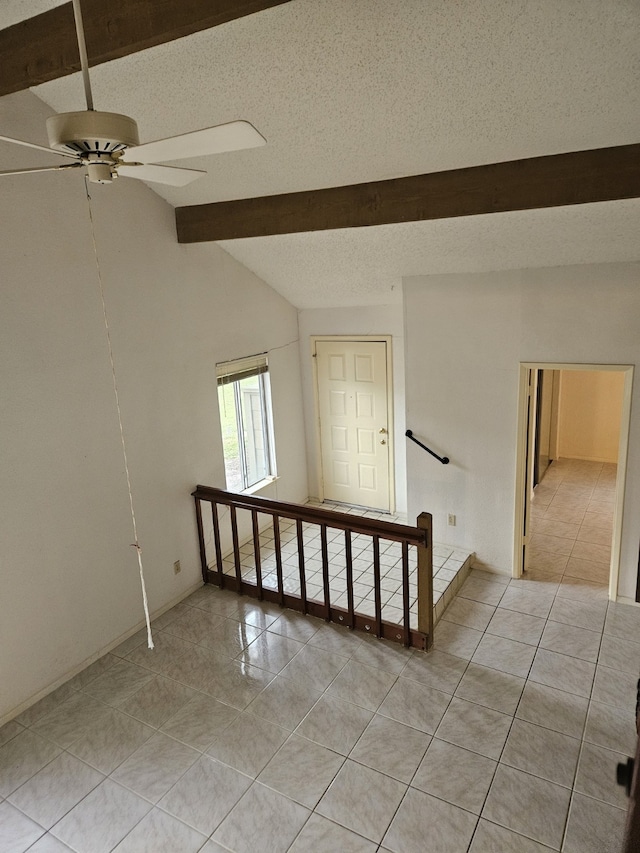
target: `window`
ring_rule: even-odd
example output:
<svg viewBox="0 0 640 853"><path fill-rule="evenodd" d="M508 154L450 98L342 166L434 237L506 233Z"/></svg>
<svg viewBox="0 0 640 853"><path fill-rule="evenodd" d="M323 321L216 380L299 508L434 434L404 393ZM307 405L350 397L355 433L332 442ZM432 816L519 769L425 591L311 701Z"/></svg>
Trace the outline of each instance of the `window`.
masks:
<svg viewBox="0 0 640 853"><path fill-rule="evenodd" d="M263 354L216 365L217 381L227 490L242 491L275 474L273 455L270 389L267 356Z"/></svg>

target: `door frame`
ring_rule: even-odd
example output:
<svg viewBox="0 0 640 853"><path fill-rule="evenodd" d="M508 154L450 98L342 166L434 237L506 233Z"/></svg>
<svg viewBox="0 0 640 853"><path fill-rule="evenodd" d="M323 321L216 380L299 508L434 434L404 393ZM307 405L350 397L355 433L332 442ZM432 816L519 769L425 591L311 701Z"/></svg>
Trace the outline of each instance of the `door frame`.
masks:
<svg viewBox="0 0 640 853"><path fill-rule="evenodd" d="M381 342L386 344L387 404L387 416L389 439L389 464L388 468L389 486L389 513L394 514L396 510L395 465L395 435L394 412L393 368L392 347L392 335L329 335L310 335L311 358L313 367L314 422L316 441L316 465L317 481L319 485L319 500L324 501L324 480L322 466L322 457L318 379L316 352L316 343L333 341L342 342Z"/></svg>
<svg viewBox="0 0 640 853"><path fill-rule="evenodd" d="M624 373L624 384L620 426L613 533L609 579L609 600L617 600L620 564L621 540L631 413L631 404L634 366L621 364L591 364L544 362L519 362L519 381L516 456L516 479L513 566L512 576L517 579L523 576L523 539L525 518L529 516L531 496L526 489L528 466L532 449L527 447L528 432L527 427L530 402L529 370L547 370L613 371ZM535 417L535 410L530 414ZM530 404L535 405L535 400Z"/></svg>

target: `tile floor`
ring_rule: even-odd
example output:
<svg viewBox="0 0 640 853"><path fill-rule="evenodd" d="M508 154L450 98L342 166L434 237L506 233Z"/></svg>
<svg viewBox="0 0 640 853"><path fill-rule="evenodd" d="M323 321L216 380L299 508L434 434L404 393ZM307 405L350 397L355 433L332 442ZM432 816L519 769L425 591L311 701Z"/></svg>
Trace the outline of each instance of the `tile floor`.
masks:
<svg viewBox="0 0 640 853"><path fill-rule="evenodd" d="M608 584L613 526L613 516L617 465L613 464L561 459L552 464L535 490L532 505L530 563L530 575L537 578L558 580L562 577L570 577L601 584Z"/></svg>
<svg viewBox="0 0 640 853"><path fill-rule="evenodd" d="M438 620L468 574L473 556L469 551L442 544L434 544L433 555L435 616ZM403 624L401 549L400 543L380 539L382 618L393 624ZM354 595L355 612L375 616L373 560L371 536L352 535ZM324 602L320 531L318 525L304 524L305 579L308 599ZM340 530L328 528L328 542L331 602L334 606L347 608L344 532ZM280 527L284 590L289 593L300 596L300 584L295 523L281 520ZM263 585L277 590L276 564L273 531L269 527L260 534L260 551ZM326 502L309 501L309 505L404 524L408 524L406 516L392 515ZM412 546L409 550L410 572L410 620L412 628L417 628L417 564L416 549ZM256 583L255 563L253 542L249 541L240 546L242 577L252 583ZM225 574L235 575L235 566L232 553L223 560Z"/></svg>
<svg viewBox="0 0 640 853"><path fill-rule="evenodd" d="M142 631L0 730L0 853L197 853L280 853L330 853L546 853L613 853L620 849L626 806L624 792L615 785L615 764L635 752L635 686L640 668L640 608L607 602L605 585L567 572L575 544L587 541L537 529L543 535L574 541L570 553L562 554L553 540L539 541L531 579L515 580L474 570L446 612L436 631L435 648L428 656L207 586L155 621L156 650L148 651ZM591 513L606 516L602 468L580 520L556 522L599 528ZM560 482L537 519L550 522ZM550 556L568 557L562 568Z"/></svg>

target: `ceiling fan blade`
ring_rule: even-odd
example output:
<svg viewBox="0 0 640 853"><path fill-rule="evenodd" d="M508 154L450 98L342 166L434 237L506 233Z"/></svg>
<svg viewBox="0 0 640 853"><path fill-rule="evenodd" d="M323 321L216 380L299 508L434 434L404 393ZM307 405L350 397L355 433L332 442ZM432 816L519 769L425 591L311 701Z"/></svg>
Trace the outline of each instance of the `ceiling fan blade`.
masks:
<svg viewBox="0 0 640 853"><path fill-rule="evenodd" d="M183 159L251 148L266 144L266 140L249 122L240 120L144 144L127 149L123 155L123 162L134 160L145 163Z"/></svg>
<svg viewBox="0 0 640 853"><path fill-rule="evenodd" d="M36 167L21 169L0 171L0 176L5 175L12 175L25 174L37 172L41 172L54 171L77 168L83 166L83 163L78 160L76 163L70 164L63 164L55 166L43 167Z"/></svg>
<svg viewBox="0 0 640 853"><path fill-rule="evenodd" d="M8 142L14 144L46 152L47 153L66 157L74 160L78 159L76 155L66 152L55 150L44 146L10 137L0 135L0 141Z"/></svg>
<svg viewBox="0 0 640 853"><path fill-rule="evenodd" d="M205 174L203 170L195 170L151 164L127 164L121 162L116 168L119 176L164 184L172 186L185 186Z"/></svg>

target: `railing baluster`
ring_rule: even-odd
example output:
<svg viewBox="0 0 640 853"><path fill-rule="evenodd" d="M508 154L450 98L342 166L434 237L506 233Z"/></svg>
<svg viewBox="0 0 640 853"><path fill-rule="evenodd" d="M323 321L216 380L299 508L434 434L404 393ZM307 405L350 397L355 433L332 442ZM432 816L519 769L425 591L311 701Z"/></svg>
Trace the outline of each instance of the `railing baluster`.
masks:
<svg viewBox="0 0 640 853"><path fill-rule="evenodd" d="M274 544L275 548L276 562L276 568L278 588L280 599L280 603L283 607L285 601L284 596L283 573L282 567L281 544L279 521L278 516L274 514L273 517Z"/></svg>
<svg viewBox="0 0 640 853"><path fill-rule="evenodd" d="M383 637L382 624L381 586L380 559L380 544L378 535L373 535L374 577L375 612L376 624L376 637Z"/></svg>
<svg viewBox="0 0 640 853"><path fill-rule="evenodd" d="M195 502L197 526L199 542L199 548L202 574L204 583L207 583L208 573L208 569L206 553L206 547L204 537L202 514L200 501L197 497L194 498Z"/></svg>
<svg viewBox="0 0 640 853"><path fill-rule="evenodd" d="M296 519L296 527L298 551L298 559L300 582L302 606L302 612L306 615L308 611L306 582L304 548L303 523L301 519Z"/></svg>
<svg viewBox="0 0 640 853"><path fill-rule="evenodd" d="M259 535L258 514L257 510L251 510L252 519L252 523L254 546L254 555L255 559L256 577L258 592L258 596L259 600L263 600L263 589L262 578L261 561Z"/></svg>
<svg viewBox="0 0 640 853"><path fill-rule="evenodd" d="M410 605L409 582L409 546L407 542L403 540L402 545L402 575L403 597L404 642L405 647L410 647Z"/></svg>
<svg viewBox="0 0 640 853"><path fill-rule="evenodd" d="M259 497L232 493L210 487L198 486L193 493L195 504L203 579L251 596L358 629L421 649L433 646L433 636L432 519L428 513L422 513L414 527L310 506L296 505ZM383 621L381 585L381 538L400 543L402 556L402 616L395 625ZM373 543L373 562L375 613L374 619L355 611L353 534L370 538ZM304 528L306 522L320 529L324 601L309 599L306 574ZM332 606L331 573L328 530L344 530L345 561L342 578L346 577L347 592L345 606ZM301 593L286 592L284 579L283 536L281 525L283 518L295 521ZM273 518L277 589L264 584L259 524L260 512ZM244 531L236 513L240 509L251 513L255 563L255 581L244 577L239 538L240 530ZM209 569L202 515L202 500L211 503L216 565L219 570ZM222 528L219 506L229 507L235 573L224 573L226 533ZM411 561L414 556L409 546L417 548L418 629L412 625Z"/></svg>
<svg viewBox="0 0 640 853"><path fill-rule="evenodd" d="M238 585L238 590L241 595L243 589L240 557L238 536L237 515L236 507L232 505L230 507L230 515L232 534L235 572Z"/></svg>
<svg viewBox="0 0 640 853"><path fill-rule="evenodd" d="M353 630L355 626L355 615L354 606L353 583L352 548L351 531L345 530L345 559L347 586L348 612L349 614L349 628Z"/></svg>
<svg viewBox="0 0 640 853"><path fill-rule="evenodd" d="M220 576L220 588L224 590L225 583L221 545L219 523L217 504L213 501L211 504L212 519L217 568Z"/></svg>
<svg viewBox="0 0 640 853"><path fill-rule="evenodd" d="M327 524L321 524L321 547L323 570L323 580L325 607L325 617L326 621L330 621L330 594L329 571L328 551L327 540Z"/></svg>
<svg viewBox="0 0 640 853"><path fill-rule="evenodd" d="M427 635L427 649L431 648L433 644L434 621L433 606L433 555L432 532L432 516L428 513L421 513L417 519L417 525L424 533L424 542L418 546L418 630Z"/></svg>

